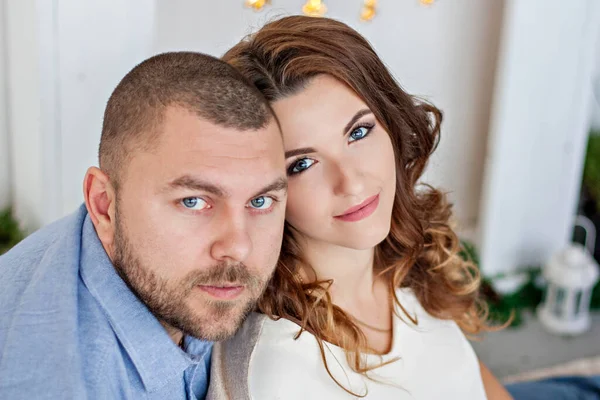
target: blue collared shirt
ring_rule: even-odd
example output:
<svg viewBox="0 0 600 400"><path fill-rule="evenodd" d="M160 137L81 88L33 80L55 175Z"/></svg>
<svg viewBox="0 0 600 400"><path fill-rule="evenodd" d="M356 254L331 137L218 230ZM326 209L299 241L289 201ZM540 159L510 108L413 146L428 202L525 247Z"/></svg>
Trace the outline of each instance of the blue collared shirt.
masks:
<svg viewBox="0 0 600 400"><path fill-rule="evenodd" d="M139 299L135 296L116 272L101 244L84 206L78 212L36 232L0 258L0 399L203 399L206 393L212 344L189 336L184 339L186 351L181 350L171 339L160 323Z"/></svg>

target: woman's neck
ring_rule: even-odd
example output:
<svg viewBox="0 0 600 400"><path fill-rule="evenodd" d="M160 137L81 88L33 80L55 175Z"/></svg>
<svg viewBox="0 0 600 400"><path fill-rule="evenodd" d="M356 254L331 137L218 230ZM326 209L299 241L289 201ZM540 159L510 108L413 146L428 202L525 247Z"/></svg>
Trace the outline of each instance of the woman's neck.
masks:
<svg viewBox="0 0 600 400"><path fill-rule="evenodd" d="M304 256L314 271L304 271L303 281L326 280L332 279L333 283L329 291L333 303L347 312L357 323L367 338L369 347L381 354L387 353L391 347L393 338L392 329L392 304L389 285L384 279L375 277L374 268L374 249L356 250L325 243L302 239L300 243Z"/></svg>
<svg viewBox="0 0 600 400"><path fill-rule="evenodd" d="M333 284L330 289L330 293L335 304L341 306L346 303L350 303L358 298L370 297L373 293L374 285L373 263L374 257L374 249L359 250L351 249L303 238L301 244L303 255L314 271L304 271L303 279L307 281L322 280L332 280Z"/></svg>

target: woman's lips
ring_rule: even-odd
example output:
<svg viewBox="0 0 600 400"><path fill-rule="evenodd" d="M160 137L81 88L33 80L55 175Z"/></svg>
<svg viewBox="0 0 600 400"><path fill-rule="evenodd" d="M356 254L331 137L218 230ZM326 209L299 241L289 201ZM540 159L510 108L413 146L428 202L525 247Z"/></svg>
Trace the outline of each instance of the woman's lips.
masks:
<svg viewBox="0 0 600 400"><path fill-rule="evenodd" d="M352 207L347 210L342 214L334 217L339 220L350 222L358 221L366 218L372 214L377 209L379 202L379 194L368 198L360 204Z"/></svg>

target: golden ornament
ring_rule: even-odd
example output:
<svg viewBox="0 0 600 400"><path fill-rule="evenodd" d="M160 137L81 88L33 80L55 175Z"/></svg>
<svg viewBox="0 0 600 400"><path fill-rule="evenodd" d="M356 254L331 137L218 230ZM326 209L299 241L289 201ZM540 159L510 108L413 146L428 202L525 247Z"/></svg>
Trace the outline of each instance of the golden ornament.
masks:
<svg viewBox="0 0 600 400"><path fill-rule="evenodd" d="M245 0L245 6L253 9L256 11L260 11L265 5L270 4L270 0Z"/></svg>
<svg viewBox="0 0 600 400"><path fill-rule="evenodd" d="M369 21L373 19L376 14L376 12L377 0L365 0L363 8L360 16L361 20L365 21Z"/></svg>
<svg viewBox="0 0 600 400"><path fill-rule="evenodd" d="M306 15L311 16L319 17L324 15L327 11L327 7L323 4L321 0L308 0L304 6L303 6L302 10Z"/></svg>

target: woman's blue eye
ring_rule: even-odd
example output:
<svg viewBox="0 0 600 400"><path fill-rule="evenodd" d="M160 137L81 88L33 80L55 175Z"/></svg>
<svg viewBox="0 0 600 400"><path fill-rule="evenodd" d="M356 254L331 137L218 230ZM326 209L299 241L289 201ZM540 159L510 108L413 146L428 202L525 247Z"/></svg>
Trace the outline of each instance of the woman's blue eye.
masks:
<svg viewBox="0 0 600 400"><path fill-rule="evenodd" d="M350 135L349 140L350 142L359 140L365 138L369 133L371 129L370 127L357 127Z"/></svg>
<svg viewBox="0 0 600 400"><path fill-rule="evenodd" d="M192 210L201 210L208 207L208 203L202 199L197 197L188 197L190 198L185 198L181 200L181 204L186 208Z"/></svg>
<svg viewBox="0 0 600 400"><path fill-rule="evenodd" d="M305 158L298 160L290 166L288 170L288 174L291 175L299 173L311 167L316 161L309 158Z"/></svg>
<svg viewBox="0 0 600 400"><path fill-rule="evenodd" d="M272 198L264 196L260 196L250 201L250 207L255 209L264 210L269 209L272 205L274 200Z"/></svg>

